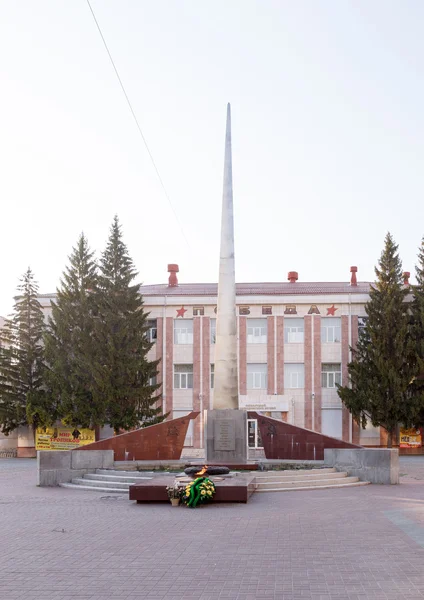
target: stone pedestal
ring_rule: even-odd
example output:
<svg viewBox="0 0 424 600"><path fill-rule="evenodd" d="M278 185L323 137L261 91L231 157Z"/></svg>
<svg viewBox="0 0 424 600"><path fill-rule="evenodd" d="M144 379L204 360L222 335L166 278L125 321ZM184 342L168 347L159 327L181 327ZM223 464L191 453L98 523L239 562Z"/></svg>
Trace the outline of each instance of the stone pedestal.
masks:
<svg viewBox="0 0 424 600"><path fill-rule="evenodd" d="M206 462L208 464L223 463L229 466L232 464L241 464L247 462L247 415L246 411L230 409L216 410L205 410L204 424L205 422L205 440Z"/></svg>

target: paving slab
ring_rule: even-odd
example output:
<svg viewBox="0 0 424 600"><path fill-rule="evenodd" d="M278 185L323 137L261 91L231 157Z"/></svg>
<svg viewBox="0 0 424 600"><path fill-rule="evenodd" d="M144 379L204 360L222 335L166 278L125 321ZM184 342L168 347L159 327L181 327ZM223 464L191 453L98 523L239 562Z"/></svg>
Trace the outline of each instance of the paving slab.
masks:
<svg viewBox="0 0 424 600"><path fill-rule="evenodd" d="M2 535L0 554L1 600L107 600L148 598L214 600L233 598L240 600L318 600L412 600L424 599L424 550L422 533L424 529L424 457L400 457L400 485L387 486L371 485L357 488L299 491L295 494L254 494L247 504L209 504L193 510L168 504L135 504L125 495L36 487L36 460L0 459L0 528Z"/></svg>

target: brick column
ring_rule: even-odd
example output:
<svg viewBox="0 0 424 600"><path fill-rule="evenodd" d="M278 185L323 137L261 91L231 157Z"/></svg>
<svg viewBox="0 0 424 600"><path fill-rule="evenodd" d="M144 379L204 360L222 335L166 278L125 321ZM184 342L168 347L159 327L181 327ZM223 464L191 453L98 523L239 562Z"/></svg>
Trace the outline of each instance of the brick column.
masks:
<svg viewBox="0 0 424 600"><path fill-rule="evenodd" d="M358 341L358 316L354 314L351 318L352 342L352 348L355 349ZM360 425L353 420L352 421L352 444L360 444Z"/></svg>
<svg viewBox="0 0 424 600"><path fill-rule="evenodd" d="M276 391L274 387L275 373L275 317L271 316L267 316L267 371L268 369L267 378L267 391L268 395L273 395Z"/></svg>
<svg viewBox="0 0 424 600"><path fill-rule="evenodd" d="M322 399L321 376L321 316L315 315L311 315L314 326L314 390L315 394L314 405L315 409L314 422L314 430L321 433L322 413Z"/></svg>
<svg viewBox="0 0 424 600"><path fill-rule="evenodd" d="M163 317L159 317L161 318L157 318L157 335L155 347L156 353L156 360L160 360L159 361L157 369L158 371L157 378L157 383L162 385L163 381L163 327L164 321ZM163 387L158 389L158 393L163 394ZM161 407L163 413L163 397L160 402Z"/></svg>
<svg viewBox="0 0 424 600"><path fill-rule="evenodd" d="M349 378L348 374L349 350L349 316L344 314L341 318L341 350L342 386L347 386ZM349 431L350 413L343 403L342 406L342 440L349 442Z"/></svg>
<svg viewBox="0 0 424 600"><path fill-rule="evenodd" d="M277 351L276 355L277 383L277 394L281 395L284 394L284 316L276 316L277 338Z"/></svg>
<svg viewBox="0 0 424 600"><path fill-rule="evenodd" d="M305 429L312 429L312 315L308 315L304 317L304 359L305 381L305 405L304 407Z"/></svg>
<svg viewBox="0 0 424 600"><path fill-rule="evenodd" d="M201 372L201 321L202 317L196 316L193 320L193 390L192 403L194 411L200 411L200 385L202 373ZM194 420L193 427L193 448L200 448L200 415Z"/></svg>
<svg viewBox="0 0 424 600"><path fill-rule="evenodd" d="M166 410L171 413L168 418L172 419L173 415L173 354L174 338L173 325L174 321L173 317L166 317L166 337L165 350L166 354L165 358L166 368L165 380L166 400Z"/></svg>
<svg viewBox="0 0 424 600"><path fill-rule="evenodd" d="M207 410L210 409L210 349L211 336L210 318L204 316L203 321L203 336L202 340L203 356L203 367L202 371L203 391L202 390L203 398L203 410Z"/></svg>
<svg viewBox="0 0 424 600"><path fill-rule="evenodd" d="M247 395L247 320L245 316L240 316L239 319L239 395Z"/></svg>

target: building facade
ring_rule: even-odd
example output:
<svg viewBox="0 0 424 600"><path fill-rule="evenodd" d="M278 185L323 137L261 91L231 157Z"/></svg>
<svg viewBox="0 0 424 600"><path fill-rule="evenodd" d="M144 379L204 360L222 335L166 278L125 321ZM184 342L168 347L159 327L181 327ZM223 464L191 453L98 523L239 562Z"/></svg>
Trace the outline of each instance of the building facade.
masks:
<svg viewBox="0 0 424 600"><path fill-rule="evenodd" d="M384 433L372 427L362 430L356 425L338 397L336 383L345 384L348 378L347 365L366 316L364 307L369 298L370 283L356 281L356 267L351 267L350 281L334 283L300 283L296 272L289 272L288 282L237 284L238 355L240 408L263 411L270 416L347 441L372 446L385 444ZM183 416L193 410L200 411L200 415L192 424L185 444L203 449L203 410L213 408L214 382L214 349L216 322L217 284L179 284L177 279L178 265L169 265L169 284L141 286L141 291L149 317L149 335L154 344L150 352L150 359L160 359L158 380L162 385L162 410L174 418ZM249 423L249 447L259 448L261 443L255 422Z"/></svg>

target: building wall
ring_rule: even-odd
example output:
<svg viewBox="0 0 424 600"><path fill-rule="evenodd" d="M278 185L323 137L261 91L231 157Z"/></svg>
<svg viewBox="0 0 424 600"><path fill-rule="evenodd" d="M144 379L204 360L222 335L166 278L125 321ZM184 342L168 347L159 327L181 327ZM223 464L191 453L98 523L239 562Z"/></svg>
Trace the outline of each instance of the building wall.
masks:
<svg viewBox="0 0 424 600"><path fill-rule="evenodd" d="M282 296L253 294L237 297L239 393L253 402L267 396L282 396L289 409L277 415L291 423L355 442L366 440L367 445L377 444L379 433L374 431L360 432L339 399L336 387L322 387L322 365L339 365L342 384L347 380L347 364L351 358L350 347L355 345L358 337L358 316L365 316L364 306L369 294L296 294L296 283L292 293ZM216 319L216 296L184 296L182 287L181 295L143 294L146 311L150 312L149 319L156 320L157 338L148 358L160 359L158 381L161 385L163 411L169 413L169 418L181 416L196 409L202 414L192 423L185 442L197 448L203 447L203 410L213 407L213 390L211 386L211 367L214 363L215 346L213 342L212 319ZM174 325L182 321L191 321L193 337L189 343L175 343ZM286 365L300 366L304 376L302 386L296 387L284 378ZM192 373L191 385L182 388L175 385L174 376L175 365ZM326 341L323 337L328 319L340 324L340 337L335 341ZM300 319L303 326L303 336L288 341L286 330L293 324L293 320ZM263 389L250 389L252 367L265 374ZM261 339L252 339L252 324L259 325ZM46 297L43 304L47 314L50 304L50 299Z"/></svg>

